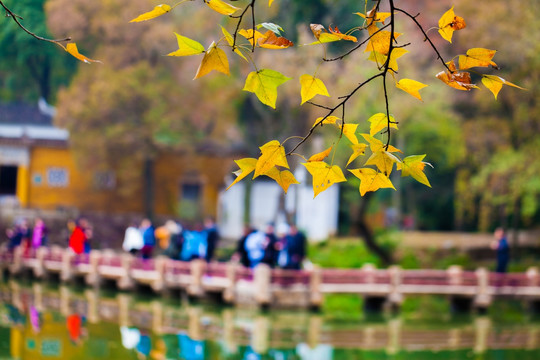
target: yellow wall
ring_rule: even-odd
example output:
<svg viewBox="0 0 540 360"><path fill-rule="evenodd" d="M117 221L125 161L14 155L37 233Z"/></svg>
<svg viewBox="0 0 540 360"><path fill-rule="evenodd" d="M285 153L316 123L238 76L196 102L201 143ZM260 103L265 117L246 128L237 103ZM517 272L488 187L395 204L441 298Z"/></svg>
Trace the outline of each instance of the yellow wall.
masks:
<svg viewBox="0 0 540 360"><path fill-rule="evenodd" d="M129 195L118 191L122 186L121 182L117 182L116 188L111 190L99 190L94 188L93 179L94 173L79 168L71 151L67 148L51 148L37 147L32 149L30 157L30 167L25 176L28 189L28 205L33 208L54 209L61 207L71 207L83 210L106 212L143 212L143 200L142 181L134 186L130 186ZM184 181L201 183L202 189L200 203L202 214L216 216L218 191L223 187L225 177L233 167L232 158L220 158L205 156L166 154L155 161L155 212L159 215L175 215L181 195L181 185ZM54 167L68 169L68 185L64 187L51 187L47 182L47 170ZM41 175L41 184L37 184L33 179L37 174Z"/></svg>

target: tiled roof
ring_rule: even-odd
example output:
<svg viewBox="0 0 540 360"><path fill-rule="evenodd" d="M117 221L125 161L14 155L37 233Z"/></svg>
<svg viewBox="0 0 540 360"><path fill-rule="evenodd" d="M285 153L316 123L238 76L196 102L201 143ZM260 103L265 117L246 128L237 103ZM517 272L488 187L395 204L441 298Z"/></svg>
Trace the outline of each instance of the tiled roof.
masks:
<svg viewBox="0 0 540 360"><path fill-rule="evenodd" d="M52 116L42 113L37 104L33 105L25 103L17 102L15 103L0 103L0 124L34 125L52 125Z"/></svg>

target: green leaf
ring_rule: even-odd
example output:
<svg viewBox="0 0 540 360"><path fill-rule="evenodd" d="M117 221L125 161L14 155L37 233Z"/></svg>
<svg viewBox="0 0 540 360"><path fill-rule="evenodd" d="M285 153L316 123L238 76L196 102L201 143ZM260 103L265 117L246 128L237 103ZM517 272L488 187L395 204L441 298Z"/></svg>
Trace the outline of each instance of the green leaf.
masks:
<svg viewBox="0 0 540 360"><path fill-rule="evenodd" d="M175 32L177 39L179 49L166 55L168 56L188 56L201 54L205 53L205 49L203 45L196 41L181 35Z"/></svg>
<svg viewBox="0 0 540 360"><path fill-rule="evenodd" d="M277 71L269 69L263 69L258 71L254 71L248 74L243 90L254 93L262 103L275 109L277 97L277 88L284 83L291 79L291 78L285 76Z"/></svg>
<svg viewBox="0 0 540 360"><path fill-rule="evenodd" d="M284 31L284 29L279 25L272 23L267 22L263 22L263 23L257 25L256 28L259 29L262 27L275 33L276 35L281 36L281 31L285 32Z"/></svg>

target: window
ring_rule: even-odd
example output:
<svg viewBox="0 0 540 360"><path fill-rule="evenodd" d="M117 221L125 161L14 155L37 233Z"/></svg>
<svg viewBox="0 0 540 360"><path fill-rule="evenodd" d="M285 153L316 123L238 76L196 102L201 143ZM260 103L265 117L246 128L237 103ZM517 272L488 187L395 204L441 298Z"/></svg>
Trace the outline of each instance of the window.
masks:
<svg viewBox="0 0 540 360"><path fill-rule="evenodd" d="M116 185L116 181L115 174L111 171L105 171L101 172L98 172L94 173L94 187L97 189L108 189L106 190L114 189Z"/></svg>
<svg viewBox="0 0 540 360"><path fill-rule="evenodd" d="M200 197L201 188L201 184L188 183L184 183L186 184L182 184L182 200L185 200L194 202L198 202Z"/></svg>
<svg viewBox="0 0 540 360"><path fill-rule="evenodd" d="M16 195L17 179L17 173L18 169L17 166L0 166L0 195Z"/></svg>
<svg viewBox="0 0 540 360"><path fill-rule="evenodd" d="M66 187L69 183L68 171L64 168L49 168L47 171L47 184L51 187Z"/></svg>
<svg viewBox="0 0 540 360"><path fill-rule="evenodd" d="M178 212L179 216L184 220L194 221L200 218L201 210L201 202L200 200L202 191L202 187L199 183L191 182L187 182L180 185L180 198Z"/></svg>

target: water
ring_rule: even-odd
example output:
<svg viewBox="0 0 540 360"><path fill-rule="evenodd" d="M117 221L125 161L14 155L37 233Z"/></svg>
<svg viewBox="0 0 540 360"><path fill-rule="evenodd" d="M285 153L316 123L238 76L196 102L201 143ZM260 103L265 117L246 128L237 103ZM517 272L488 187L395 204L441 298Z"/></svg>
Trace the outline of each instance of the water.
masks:
<svg viewBox="0 0 540 360"><path fill-rule="evenodd" d="M475 316L453 317L435 307L423 306L416 312L393 316L360 317L325 313L316 314L302 311L277 311L261 312L256 309L242 309L206 304L190 304L177 298L162 299L154 296L134 296L130 294L38 283L23 284L11 281L0 283L0 359L171 359L194 360L227 359L320 360L341 359L384 360L388 359L441 360L475 359L480 360L540 360L540 323L533 321L525 314L502 316L496 312L491 316Z"/></svg>

